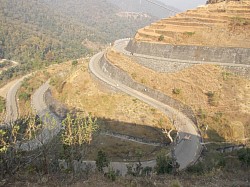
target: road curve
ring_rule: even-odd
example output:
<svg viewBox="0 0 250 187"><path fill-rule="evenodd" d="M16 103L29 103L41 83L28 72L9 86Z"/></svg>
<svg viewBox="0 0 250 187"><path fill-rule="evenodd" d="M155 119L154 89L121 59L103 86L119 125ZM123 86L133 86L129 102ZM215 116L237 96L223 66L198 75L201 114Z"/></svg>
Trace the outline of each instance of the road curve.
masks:
<svg viewBox="0 0 250 187"><path fill-rule="evenodd" d="M21 85L23 80L31 75L32 74L27 74L29 75L24 76L16 81L11 87L8 92L6 98L6 111L5 124L7 124L7 125L16 120L17 120L19 114L18 109L16 98L16 95L17 91Z"/></svg>
<svg viewBox="0 0 250 187"><path fill-rule="evenodd" d="M198 158L202 147L200 143L201 139L194 123L188 118L186 116L175 109L156 100L143 93L137 91L127 86L122 83L112 79L106 71L105 67L100 67L99 62L101 58L104 54L104 52L100 52L92 57L89 64L89 70L98 78L102 81L112 86L113 87L141 100L158 109L165 113L169 118L175 120L174 126L175 125L179 133L179 140L174 147L174 151L177 162L180 164L180 170L184 169L189 165L195 162ZM152 165L156 163L155 161L152 161L151 164Z"/></svg>
<svg viewBox="0 0 250 187"><path fill-rule="evenodd" d="M43 128L39 134L33 139L26 142L18 143L16 146L17 149L20 149L24 151L29 151L34 150L42 146L50 141L53 137L59 133L61 129L61 125L60 120L54 113L50 112L44 100L44 96L45 92L49 89L49 81L48 81L39 87L33 95L31 101L32 107L36 112L38 116L39 116L43 123Z"/></svg>

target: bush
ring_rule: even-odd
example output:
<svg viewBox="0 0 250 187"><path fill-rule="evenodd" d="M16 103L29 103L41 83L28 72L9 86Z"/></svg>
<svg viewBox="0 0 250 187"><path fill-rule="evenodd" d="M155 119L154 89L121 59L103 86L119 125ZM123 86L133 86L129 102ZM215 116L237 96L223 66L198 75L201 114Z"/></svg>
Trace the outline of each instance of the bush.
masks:
<svg viewBox="0 0 250 187"><path fill-rule="evenodd" d="M250 165L250 148L246 148L244 149L240 149L237 153L238 158L240 161L243 167L244 166L249 167Z"/></svg>
<svg viewBox="0 0 250 187"><path fill-rule="evenodd" d="M5 109L5 99L4 98L0 96L0 113L2 113Z"/></svg>
<svg viewBox="0 0 250 187"><path fill-rule="evenodd" d="M18 97L20 100L28 101L30 99L31 95L31 94L25 92L21 92Z"/></svg>
<svg viewBox="0 0 250 187"><path fill-rule="evenodd" d="M204 165L200 162L197 163L197 164L189 166L187 169L187 172L192 173L194 173L200 175L204 173L205 172Z"/></svg>
<svg viewBox="0 0 250 187"><path fill-rule="evenodd" d="M212 106L218 106L219 102L218 101L218 97L216 93L211 91L209 91L205 94L208 96L208 103Z"/></svg>
<svg viewBox="0 0 250 187"><path fill-rule="evenodd" d="M240 26L249 25L250 23L247 19L241 17L237 17L237 16L233 18L232 17L231 24L231 25L236 26Z"/></svg>
<svg viewBox="0 0 250 187"><path fill-rule="evenodd" d="M184 35L191 36L192 36L196 33L194 32L184 32Z"/></svg>
<svg viewBox="0 0 250 187"><path fill-rule="evenodd" d="M114 169L109 167L109 169L107 173L105 173L105 177L106 177L112 181L115 181L116 179L116 172L113 170Z"/></svg>
<svg viewBox="0 0 250 187"><path fill-rule="evenodd" d="M107 158L106 153L100 150L99 152L98 150L98 154L97 157L95 161L96 161L96 166L98 170L98 171L103 172L103 168L108 166L109 164L109 162Z"/></svg>
<svg viewBox="0 0 250 187"><path fill-rule="evenodd" d="M164 39L164 35L160 35L158 39L158 41L163 41Z"/></svg>
<svg viewBox="0 0 250 187"><path fill-rule="evenodd" d="M178 95L181 93L181 89L177 88L174 88L172 91L173 94Z"/></svg>
<svg viewBox="0 0 250 187"><path fill-rule="evenodd" d="M161 174L172 173L173 169L172 162L172 160L164 154L162 153L158 155L156 159L156 165L155 169L158 175Z"/></svg>
<svg viewBox="0 0 250 187"><path fill-rule="evenodd" d="M73 61L72 62L72 66L75 66L79 63L77 62L79 61L75 60Z"/></svg>
<svg viewBox="0 0 250 187"><path fill-rule="evenodd" d="M206 111L200 108L199 108L197 112L197 116L202 120L203 120L207 117L206 112Z"/></svg>

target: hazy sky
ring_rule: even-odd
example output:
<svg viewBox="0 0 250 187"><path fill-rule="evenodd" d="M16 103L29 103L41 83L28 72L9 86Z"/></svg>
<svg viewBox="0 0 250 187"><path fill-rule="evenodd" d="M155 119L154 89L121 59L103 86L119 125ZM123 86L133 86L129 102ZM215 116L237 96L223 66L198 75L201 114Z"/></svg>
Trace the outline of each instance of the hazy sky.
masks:
<svg viewBox="0 0 250 187"><path fill-rule="evenodd" d="M194 8L200 5L204 5L206 2L206 0L159 0L162 2L168 5L174 6L175 7L181 10L185 10Z"/></svg>

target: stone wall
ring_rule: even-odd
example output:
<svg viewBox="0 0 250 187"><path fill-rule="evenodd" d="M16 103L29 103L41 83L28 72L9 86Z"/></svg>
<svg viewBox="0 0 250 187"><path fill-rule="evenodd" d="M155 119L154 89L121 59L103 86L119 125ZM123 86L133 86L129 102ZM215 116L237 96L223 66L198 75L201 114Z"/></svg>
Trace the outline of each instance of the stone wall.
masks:
<svg viewBox="0 0 250 187"><path fill-rule="evenodd" d="M227 48L217 47L195 46L187 46L189 45L178 46L165 44L153 43L141 42L134 40L130 40L129 44L127 45L126 50L131 51L129 52L135 53L155 56L173 59L177 59L189 61L199 61L224 63L243 64L250 65L250 49L246 48Z"/></svg>
<svg viewBox="0 0 250 187"><path fill-rule="evenodd" d="M200 64L198 63L194 63L196 64L191 63L187 63L181 62L177 60L173 59L165 59L161 58L161 59L150 58L144 57L140 55L135 55L129 57L133 58L139 64L143 66L153 70L154 71L162 73L172 73L180 71L184 69L193 66L191 65ZM236 75L241 76L245 78L250 79L250 66L231 66L227 64L222 64L223 63L220 64L221 68L225 69L225 71L229 71Z"/></svg>
<svg viewBox="0 0 250 187"><path fill-rule="evenodd" d="M179 101L172 98L166 95L159 91L152 89L134 81L126 72L109 63L105 56L103 56L99 62L99 64L104 73L105 73L113 79L125 84L125 85L145 94L153 98L182 112L183 113L189 118L197 125L197 121L193 111L190 107L184 104Z"/></svg>

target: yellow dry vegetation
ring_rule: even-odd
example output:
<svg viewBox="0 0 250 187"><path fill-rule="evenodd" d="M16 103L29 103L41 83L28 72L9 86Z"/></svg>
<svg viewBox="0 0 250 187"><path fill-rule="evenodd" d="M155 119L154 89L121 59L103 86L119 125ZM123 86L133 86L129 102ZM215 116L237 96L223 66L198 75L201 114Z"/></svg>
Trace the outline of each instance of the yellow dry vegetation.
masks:
<svg viewBox="0 0 250 187"><path fill-rule="evenodd" d="M40 86L50 78L56 74L61 73L65 73L69 72L71 65L71 61L69 61L64 63L58 64L54 64L46 68L39 71L33 72L33 74L24 80L23 83L17 93L17 96L18 98L21 93L26 93L30 95L31 96L39 87ZM27 100L18 99L18 104L19 116L22 117L29 116L33 114L34 113L32 108L31 107L31 102L30 98Z"/></svg>
<svg viewBox="0 0 250 187"><path fill-rule="evenodd" d="M205 129L208 124L208 130L204 136L211 139L220 141L224 139L232 141L240 141L250 135L250 81L246 79L236 76L218 66L206 64L200 65L194 65L189 68L183 70L175 73L159 73L138 64L134 58L133 59L123 55L111 49L107 54L108 60L118 67L125 71L136 81L158 90L192 107L196 113L199 120L201 129Z"/></svg>
<svg viewBox="0 0 250 187"><path fill-rule="evenodd" d="M211 4L181 13L169 18L162 19L150 25L138 30L135 39L139 41L153 42L178 45L195 45L210 46L233 47L238 47L249 48L250 46L250 2L248 1L231 1L227 2L225 1L217 4Z"/></svg>
<svg viewBox="0 0 250 187"><path fill-rule="evenodd" d="M111 121L116 121L125 126L127 124L133 124L149 126L156 127L160 127L160 125L167 126L167 128L171 128L167 118L163 113L136 99L125 94L119 93L110 92L96 81L94 81L93 77L89 74L86 61L81 61L76 69L72 69L70 73L62 75L59 75L63 81L63 87L59 90L54 86L52 89L53 97L66 104L68 107L73 108L90 113L94 116L98 118L103 118L107 119ZM143 135L143 128L133 128L134 132L134 135L139 134ZM156 135L153 132L151 136L147 131L147 135L149 139ZM121 131L125 131L130 130L125 127ZM115 129L115 125L113 125L112 129ZM59 82L57 75L57 81Z"/></svg>

